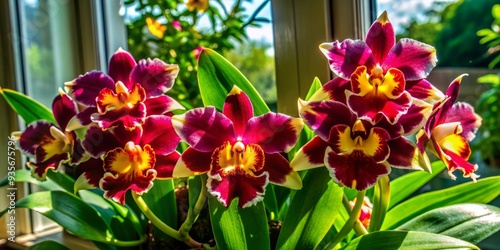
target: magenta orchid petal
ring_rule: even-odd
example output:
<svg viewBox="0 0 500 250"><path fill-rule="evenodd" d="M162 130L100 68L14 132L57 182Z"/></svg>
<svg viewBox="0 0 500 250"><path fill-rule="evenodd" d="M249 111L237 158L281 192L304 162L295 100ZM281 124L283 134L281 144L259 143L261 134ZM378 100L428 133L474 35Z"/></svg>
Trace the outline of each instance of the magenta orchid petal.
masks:
<svg viewBox="0 0 500 250"><path fill-rule="evenodd" d="M136 61L130 53L120 48L113 54L110 60L108 68L108 75L116 82L122 82L127 88L131 88L135 82L130 81L129 76L133 69L136 65Z"/></svg>
<svg viewBox="0 0 500 250"><path fill-rule="evenodd" d="M155 115L161 115L173 110L181 110L185 108L174 99L166 95L160 95L160 96L148 98L144 101L144 103L146 107L146 112L147 110L146 116Z"/></svg>
<svg viewBox="0 0 500 250"><path fill-rule="evenodd" d="M223 114L231 120L233 124L236 137L241 137L245 131L247 124L248 120L254 116L252 103L246 94L242 90L235 86L227 96L223 108Z"/></svg>
<svg viewBox="0 0 500 250"><path fill-rule="evenodd" d="M430 82L425 79L420 79L422 80L411 81L407 81L406 84L405 89L409 92L412 97L429 103L433 104L443 99L444 95L440 90L433 86Z"/></svg>
<svg viewBox="0 0 500 250"><path fill-rule="evenodd" d="M398 42L390 51L381 67L386 71L392 68L396 68L402 71L406 80L409 81L419 80L425 78L436 65L437 61L436 52L435 48L431 46L412 39L402 38Z"/></svg>
<svg viewBox="0 0 500 250"><path fill-rule="evenodd" d="M204 173L209 171L211 167L212 156L212 152L200 152L190 147L183 152L179 161L174 170L174 177L185 177L191 174L199 174ZM182 173L180 175L176 173Z"/></svg>
<svg viewBox="0 0 500 250"><path fill-rule="evenodd" d="M269 175L269 182L279 185L294 189L299 189L302 187L302 183L300 177L291 167L289 162L282 155L278 153L272 154L265 154L265 161L263 169L255 174L259 175L263 172L267 172Z"/></svg>
<svg viewBox="0 0 500 250"><path fill-rule="evenodd" d="M463 175L463 177L469 177L473 179L475 181L479 176L475 174L476 171L478 167L477 164L472 164L467 161L463 156L460 156L450 151L444 150L444 152L450 159L451 160L445 162L447 166L449 173L449 174L453 179L454 177L455 176L451 173L458 169L462 171Z"/></svg>
<svg viewBox="0 0 500 250"><path fill-rule="evenodd" d="M193 109L181 115L174 115L172 118L172 123L177 133L185 142L198 151L207 152L211 152L226 142L234 142L236 139L234 133L234 129L231 120L221 113L220 113L213 107L206 107L204 108L199 108Z"/></svg>
<svg viewBox="0 0 500 250"><path fill-rule="evenodd" d="M415 154L415 150L416 146L412 142L407 139L403 137L399 137L399 138L388 141L387 143L390 149L390 153L389 157L387 161L392 167L403 168L411 168L413 164L412 163L413 155Z"/></svg>
<svg viewBox="0 0 500 250"><path fill-rule="evenodd" d="M116 136L108 130L103 131L100 127L91 127L86 131L82 146L92 157L97 158L109 151L114 149L118 147L122 147L124 144L117 140Z"/></svg>
<svg viewBox="0 0 500 250"><path fill-rule="evenodd" d="M349 79L351 75L356 69L358 66L365 65L370 71L376 64L376 62L369 47L364 41L347 39L342 42L324 43L320 45L320 49L327 58L331 69L336 75L345 79Z"/></svg>
<svg viewBox="0 0 500 250"><path fill-rule="evenodd" d="M357 115L361 119L369 119L373 123L377 122L377 115L381 114L387 118L391 124L395 124L402 115L406 114L411 105L411 97L409 93L405 92L399 97L395 99L390 99L383 96L379 96L375 98L365 96L361 96L354 94L348 92L348 104L349 108L353 110ZM372 105L367 105L367 102L371 104Z"/></svg>
<svg viewBox="0 0 500 250"><path fill-rule="evenodd" d="M363 154L348 154L350 155L337 154L333 151L328 149L325 158L325 162L331 176L334 181L347 187L359 190L364 190L374 185L378 179L389 174L391 170L390 166L385 163L378 163L372 158Z"/></svg>
<svg viewBox="0 0 500 250"><path fill-rule="evenodd" d="M125 177L118 175L114 175L109 172L105 173L103 178L100 181L99 187L104 191L104 197L124 205L126 200L126 193L129 189L135 192L135 193L142 194L148 191L153 185L153 180L155 179L156 173L154 170L148 170L146 175L133 179L132 181L125 179Z"/></svg>
<svg viewBox="0 0 500 250"><path fill-rule="evenodd" d="M474 112L474 108L470 104L462 102L456 102L451 108L448 112L444 123L460 122L462 130L461 134L468 142L472 141L475 137L476 133L479 128L481 124L482 118Z"/></svg>
<svg viewBox="0 0 500 250"><path fill-rule="evenodd" d="M169 154L175 151L177 146L180 141L180 137L176 133L172 125L171 118L167 116L161 115L155 116L150 116L146 118L142 127L144 131L141 138L140 145L144 145L149 144L154 149L156 154L164 155Z"/></svg>
<svg viewBox="0 0 500 250"><path fill-rule="evenodd" d="M91 185L93 187L98 188L99 186L100 179L104 176L104 173L103 162L101 158L91 158L86 161L81 163L77 166L77 171L78 173L82 173L87 181L87 183Z"/></svg>
<svg viewBox="0 0 500 250"><path fill-rule="evenodd" d="M325 141L327 141L329 136L331 127L338 124L344 124L348 125L353 124L356 118L349 108L344 104L339 102L333 101L309 102L299 100L299 114L304 120L308 127L310 128L319 136Z"/></svg>
<svg viewBox="0 0 500 250"><path fill-rule="evenodd" d="M218 199L225 207L229 206L234 198L239 197L239 206L243 208L251 206L262 200L265 192L265 188L268 183L268 174L264 172L259 176L252 176L241 170L236 171L226 174L222 171L216 176L210 176L207 183L208 191Z"/></svg>
<svg viewBox="0 0 500 250"><path fill-rule="evenodd" d="M302 119L298 118L293 118L283 114L270 112L260 116L251 118L248 122L242 141L245 144L249 144L253 143L257 144L267 153L272 153L287 152L294 146L303 127Z"/></svg>
<svg viewBox="0 0 500 250"><path fill-rule="evenodd" d="M432 106L424 102L417 99L413 99L413 102L409 109L407 113L402 115L398 120L398 124L402 126L404 131L402 135L407 135L414 134L424 126L431 112Z"/></svg>
<svg viewBox="0 0 500 250"><path fill-rule="evenodd" d="M107 88L114 89L115 83L112 78L99 71L92 71L77 78L72 82L66 84L68 94L74 97L75 101L87 106L92 107L96 107L96 98L99 94L102 89Z"/></svg>
<svg viewBox="0 0 500 250"><path fill-rule="evenodd" d="M306 170L309 169L324 166L324 158L326 150L329 144L318 136L314 136L311 140L304 145L301 149L299 149L290 163L291 167L296 171Z"/></svg>
<svg viewBox="0 0 500 250"><path fill-rule="evenodd" d="M171 89L179 72L179 67L175 64L168 64L164 62L159 59L143 59L138 62L137 66L134 67L130 73L130 78L133 83L137 83L141 84L146 91L147 97L153 97L158 96L166 92Z"/></svg>
<svg viewBox="0 0 500 250"><path fill-rule="evenodd" d="M53 169L54 171L58 170L61 164L69 159L69 154L67 153L60 153L62 154L57 154L43 161L31 162L27 162L27 166L31 168L32 170L32 176L39 180L44 180L46 179L46 175L49 170L49 169ZM38 147L36 151L42 151L42 147Z"/></svg>
<svg viewBox="0 0 500 250"><path fill-rule="evenodd" d="M394 29L392 25L389 21L385 10L379 17L371 26L368 31L365 40L369 48L370 48L375 59L379 63L383 63L387 55L395 43L395 36Z"/></svg>
<svg viewBox="0 0 500 250"><path fill-rule="evenodd" d="M310 101L321 101L328 100L337 101L342 103L346 102L345 90L351 90L351 85L350 81L339 77L336 77L323 85L320 89L313 94L309 100Z"/></svg>
<svg viewBox="0 0 500 250"><path fill-rule="evenodd" d="M33 156L35 155L35 151L38 146L44 141L50 140L50 127L54 126L53 124L42 120L34 123L30 124L22 134L19 140L21 149L27 153Z"/></svg>
<svg viewBox="0 0 500 250"><path fill-rule="evenodd" d="M75 132L71 132L67 135L72 138L73 142L71 146L71 152L70 150L71 159L69 163L71 165L75 165L79 164L87 153L86 153L81 141L80 140L77 136Z"/></svg>
<svg viewBox="0 0 500 250"><path fill-rule="evenodd" d="M76 127L78 128L79 127L86 126L92 123L93 122L91 118L92 114L97 113L97 108L95 107L90 107L83 110L76 115L76 117L78 124ZM68 127L72 127L74 126L69 125ZM70 125L72 123L72 121L70 121Z"/></svg>
<svg viewBox="0 0 500 250"><path fill-rule="evenodd" d="M144 103L139 103L131 109L127 109L111 110L103 114L96 113L91 116L92 121L97 123L101 128L107 129L111 127L120 125L124 126L128 128L132 128L138 126L140 126L143 120L146 115L146 108Z"/></svg>
<svg viewBox="0 0 500 250"><path fill-rule="evenodd" d="M160 179L171 178L172 178L175 165L180 157L180 154L176 151L166 155L162 155L156 154L156 163L154 169L156 170L157 174L156 178Z"/></svg>
<svg viewBox="0 0 500 250"><path fill-rule="evenodd" d="M61 131L65 131L68 123L77 113L77 109L76 105L72 99L67 94L61 93L57 96L56 96L53 102L52 107L53 114L56 121L61 129Z"/></svg>

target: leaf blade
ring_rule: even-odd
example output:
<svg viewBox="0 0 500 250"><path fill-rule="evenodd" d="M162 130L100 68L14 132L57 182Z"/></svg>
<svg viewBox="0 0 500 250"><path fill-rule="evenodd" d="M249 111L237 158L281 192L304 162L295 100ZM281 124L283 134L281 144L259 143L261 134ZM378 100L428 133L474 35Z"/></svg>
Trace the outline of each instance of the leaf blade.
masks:
<svg viewBox="0 0 500 250"><path fill-rule="evenodd" d="M0 88L0 93L6 101L15 112L22 117L26 124L29 124L37 120L42 119L55 124L56 122L52 113L51 110L46 107L37 101L28 96L16 91L10 89L6 89Z"/></svg>

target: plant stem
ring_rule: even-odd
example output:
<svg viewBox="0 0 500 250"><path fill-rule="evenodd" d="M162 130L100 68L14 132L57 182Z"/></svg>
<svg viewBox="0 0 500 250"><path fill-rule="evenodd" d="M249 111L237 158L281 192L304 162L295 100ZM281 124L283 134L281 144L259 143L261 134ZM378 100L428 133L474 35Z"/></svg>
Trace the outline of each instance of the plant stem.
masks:
<svg viewBox="0 0 500 250"><path fill-rule="evenodd" d="M355 223L353 228L356 233L356 235L360 236L363 235L368 234L368 230L365 227L360 221L359 218L358 218ZM344 193L343 200L343 204L345 208L348 213L351 213L352 209L352 208L347 198Z"/></svg>
<svg viewBox="0 0 500 250"><path fill-rule="evenodd" d="M199 196L194 206L189 208L187 217L179 229L180 236L184 239L185 238L189 238L189 232L201 211L205 203L207 198L206 194L206 190L203 188L205 185L206 181L205 176L200 176L202 183L202 188L201 188Z"/></svg>
<svg viewBox="0 0 500 250"><path fill-rule="evenodd" d="M151 211L146 203L142 197L136 193L132 191L132 195L138 207L151 222L154 225L163 232L175 239L182 241L189 246L193 248L199 248L203 246L202 244L194 240L188 235L185 237L181 237L180 233L166 224L162 221Z"/></svg>
<svg viewBox="0 0 500 250"><path fill-rule="evenodd" d="M131 241L122 241L115 239L113 239L112 241L106 242L102 242L108 244L109 244L120 247L133 247L143 243L147 238L147 234L143 234L139 240Z"/></svg>
<svg viewBox="0 0 500 250"><path fill-rule="evenodd" d="M324 249L332 249L348 234L355 224L359 217L361 212L361 208L363 203L366 190L362 190L364 191L358 191L356 202L352 210L351 210L349 219L346 222L340 231L335 237L335 238L326 245Z"/></svg>

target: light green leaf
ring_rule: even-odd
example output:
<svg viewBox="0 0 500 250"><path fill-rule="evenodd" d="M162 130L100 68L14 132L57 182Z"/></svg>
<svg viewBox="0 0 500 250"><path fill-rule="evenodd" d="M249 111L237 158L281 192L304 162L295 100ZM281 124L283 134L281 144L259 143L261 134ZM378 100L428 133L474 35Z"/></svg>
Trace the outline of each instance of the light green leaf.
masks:
<svg viewBox="0 0 500 250"><path fill-rule="evenodd" d="M157 179L153 181L154 185L152 189L148 192L143 194L142 197L145 201L151 211L162 221L168 225L173 228L177 228L177 207L173 181L172 179L166 180L161 180ZM159 230L155 227L156 235L162 235L165 239L170 237Z"/></svg>
<svg viewBox="0 0 500 250"><path fill-rule="evenodd" d="M211 105L221 110L227 95L235 85L245 92L251 100L254 110L256 116L269 112L269 109L261 97L250 82L243 76L239 70L235 68L232 64L219 54L211 49L204 48L200 55L198 69L198 79L201 97L205 106Z"/></svg>
<svg viewBox="0 0 500 250"><path fill-rule="evenodd" d="M428 192L414 197L396 206L387 213L382 229L394 229L413 218L419 215L436 208L455 204L466 203L488 203L500 195L500 176L481 179L475 183L471 182L462 184L441 190Z"/></svg>
<svg viewBox="0 0 500 250"><path fill-rule="evenodd" d="M28 247L27 250L44 250L48 249L53 250L70 250L69 248L55 241L49 240L45 241L43 241L41 242Z"/></svg>
<svg viewBox="0 0 500 250"><path fill-rule="evenodd" d="M37 120L43 119L49 122L56 123L51 110L32 98L21 93L13 90L0 88L0 93L6 101L15 112L22 117L26 124L29 124Z"/></svg>
<svg viewBox="0 0 500 250"><path fill-rule="evenodd" d="M432 169L432 173L424 171L417 171L406 174L390 182L390 187L391 193L389 209L390 209L408 197L432 179L444 170L446 167L444 163L440 161L436 161L431 164Z"/></svg>
<svg viewBox="0 0 500 250"><path fill-rule="evenodd" d="M378 180L374 188L373 201L373 206L372 213L370 221L369 228L369 232L378 231L382 225L383 222L388 209L390 197L390 186L389 179L387 176Z"/></svg>
<svg viewBox="0 0 500 250"><path fill-rule="evenodd" d="M328 232L332 226L342 206L343 189L333 182L326 168L318 168L309 170L303 180L303 188L297 191L293 197L283 224L278 240L277 249L313 249L318 245Z"/></svg>
<svg viewBox="0 0 500 250"><path fill-rule="evenodd" d="M61 187L52 181L53 180L48 179L45 181L40 181L33 177L32 176L30 171L25 169L19 169L14 172L15 174L15 179L13 176L12 181L22 183L29 183L37 185L44 188L48 190L60 190L64 191L65 189ZM9 175L5 175L0 181L0 187L7 185L10 185Z"/></svg>
<svg viewBox="0 0 500 250"><path fill-rule="evenodd" d="M270 244L268 224L266 216L263 202L260 202L254 206L243 208L238 207L238 198L234 199L227 209L212 195L209 194L208 200L209 202L210 217L217 248L220 249L236 249L241 250L248 249L250 250L257 249L261 250L270 249Z"/></svg>
<svg viewBox="0 0 500 250"><path fill-rule="evenodd" d="M403 231L378 231L356 238L343 248L343 250L351 250L358 249L362 250L377 249L391 250L402 249L408 250L447 249L479 249L478 247L468 242L447 236L423 232Z"/></svg>
<svg viewBox="0 0 500 250"><path fill-rule="evenodd" d="M426 232L446 235L476 244L480 242L500 229L500 208L494 206L481 204L458 204L435 209L427 212L417 217L398 227L397 230Z"/></svg>

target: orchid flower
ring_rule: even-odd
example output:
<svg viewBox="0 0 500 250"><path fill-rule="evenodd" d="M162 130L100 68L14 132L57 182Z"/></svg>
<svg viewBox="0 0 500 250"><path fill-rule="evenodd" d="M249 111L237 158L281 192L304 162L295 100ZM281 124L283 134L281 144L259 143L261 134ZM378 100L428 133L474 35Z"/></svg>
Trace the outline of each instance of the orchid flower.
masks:
<svg viewBox="0 0 500 250"><path fill-rule="evenodd" d="M101 127L106 128L120 124L128 128L140 125L146 116L153 115L160 115L175 109L184 109L178 102L164 94L172 87L179 70L178 65L168 64L158 59L139 60L138 64L129 52L119 49L111 58L109 64L108 75L98 71L92 71L65 84L68 92L83 108L71 122L69 130L95 122Z"/></svg>
<svg viewBox="0 0 500 250"><path fill-rule="evenodd" d="M146 117L143 125L130 129L123 126L116 126L105 130L95 126L89 128L82 143L85 150L98 161L94 161L94 166L85 165L83 176L92 187L98 183L100 188L105 191L104 196L124 204L126 192L130 189L138 194L146 192L152 187L154 178L171 178L173 169L180 155L177 151L175 151L180 139L173 129L170 116L161 115L154 115ZM104 169L103 175L95 174Z"/></svg>
<svg viewBox="0 0 500 250"><path fill-rule="evenodd" d="M337 80L332 84L344 86L341 88L325 86L322 90L323 96L327 95L339 98L339 90L345 90L346 103L358 117L368 119L374 124L384 115L392 124L396 123L400 116L408 112L413 103L412 98L421 100L432 104L443 97L441 92L424 79L436 64L435 50L432 46L410 39L402 39L396 44L393 26L389 21L385 11L371 26L364 41L347 39L341 42L323 43L319 47L328 59L333 72L344 80ZM424 105L425 103L419 102L415 105ZM340 97L340 101L342 101L344 97ZM350 85L346 83L350 80ZM333 89L336 93L331 92Z"/></svg>
<svg viewBox="0 0 500 250"><path fill-rule="evenodd" d="M453 179L457 178L451 173L458 169L462 171L464 177L469 177L475 181L478 176L474 173L477 169L477 164L472 164L467 161L472 153L468 142L473 140L477 131L481 124L481 117L475 113L473 107L466 103L460 102L455 103L457 98L463 74L452 81L446 93L446 98L440 102L435 104L433 112L430 117L425 126L417 135L417 144L421 153L425 154L426 146L434 153L446 164L449 176Z"/></svg>
<svg viewBox="0 0 500 250"><path fill-rule="evenodd" d="M208 173L207 189L215 197L228 208L234 198L239 198L239 207L246 207L251 206L262 200L268 182L299 190L302 185L300 177L290 166L288 162L281 153L289 151L294 145L303 126L302 119L294 118L282 114L269 112L260 116L254 117L252 105L247 95L235 85L228 95L225 101L222 113L217 111L214 107L197 108L180 115L174 115L172 119L175 130L186 143L190 146L182 155L174 169L173 177L182 177L204 173Z"/></svg>
<svg viewBox="0 0 500 250"><path fill-rule="evenodd" d="M415 145L402 136L403 128L400 124L393 125L386 119L382 119L373 126L368 120L359 119L345 104L335 101L308 102L299 100L299 114L307 125L315 132L316 136L299 150L290 164L294 170L298 171L318 167L325 165L329 171L332 178L335 182L357 190L364 190L374 185L378 179L389 174L392 166L400 168L414 168Z"/></svg>
<svg viewBox="0 0 500 250"><path fill-rule="evenodd" d="M67 124L77 112L76 104L71 97L70 97L61 90L59 95L55 98L52 105L52 109L57 125L41 120L29 125L20 137L20 146L23 151L30 155L35 155L36 162L28 162L27 165L32 168L32 174L36 179L45 180L48 169L58 170L59 166L63 163L75 164L82 160L84 155L84 151L78 138L75 132L70 132L66 131Z"/></svg>

